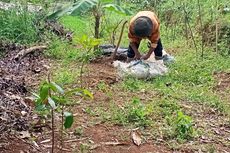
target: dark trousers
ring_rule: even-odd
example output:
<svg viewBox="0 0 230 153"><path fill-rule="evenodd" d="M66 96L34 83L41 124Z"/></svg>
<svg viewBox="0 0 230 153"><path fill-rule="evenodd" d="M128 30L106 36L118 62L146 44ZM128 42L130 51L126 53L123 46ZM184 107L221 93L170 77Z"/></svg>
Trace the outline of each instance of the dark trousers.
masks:
<svg viewBox="0 0 230 153"><path fill-rule="evenodd" d="M157 44L157 46L154 51L155 56L157 56L162 57L163 52L162 54L163 47L161 41L161 40L160 38ZM127 56L129 57L127 58L134 58L135 57L135 53L131 46L129 44L128 52ZM138 43L135 44L138 49L140 44L136 44ZM149 47L150 49L150 46Z"/></svg>

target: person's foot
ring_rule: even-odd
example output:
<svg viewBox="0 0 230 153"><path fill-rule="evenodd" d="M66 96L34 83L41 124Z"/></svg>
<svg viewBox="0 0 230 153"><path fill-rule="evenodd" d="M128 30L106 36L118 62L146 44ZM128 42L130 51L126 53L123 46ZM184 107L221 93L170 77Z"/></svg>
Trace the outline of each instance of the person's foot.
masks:
<svg viewBox="0 0 230 153"><path fill-rule="evenodd" d="M164 54L166 55L163 55L163 60L164 64L169 64L174 62L175 60L176 59L172 56L168 54Z"/></svg>
<svg viewBox="0 0 230 153"><path fill-rule="evenodd" d="M155 56L155 60L162 60L164 57L165 56Z"/></svg>
<svg viewBox="0 0 230 153"><path fill-rule="evenodd" d="M164 64L168 64L174 62L175 61L174 57L168 54L166 54L162 56L155 56L155 59L158 60L163 60Z"/></svg>

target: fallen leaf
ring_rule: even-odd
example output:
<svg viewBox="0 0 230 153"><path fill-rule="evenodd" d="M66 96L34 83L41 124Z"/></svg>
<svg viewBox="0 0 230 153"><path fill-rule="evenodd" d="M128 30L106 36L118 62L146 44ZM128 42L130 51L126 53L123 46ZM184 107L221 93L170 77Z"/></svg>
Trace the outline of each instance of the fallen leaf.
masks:
<svg viewBox="0 0 230 153"><path fill-rule="evenodd" d="M38 148L40 148L38 144L34 141L31 142Z"/></svg>
<svg viewBox="0 0 230 153"><path fill-rule="evenodd" d="M26 138L30 138L31 137L29 132L27 131L21 131L20 134L20 138L22 139Z"/></svg>
<svg viewBox="0 0 230 153"><path fill-rule="evenodd" d="M132 132L131 134L133 142L134 142L134 144L138 146L141 145L142 141L141 136L136 132Z"/></svg>
<svg viewBox="0 0 230 153"><path fill-rule="evenodd" d="M21 111L21 115L24 116L28 115L27 114L27 112L25 111Z"/></svg>

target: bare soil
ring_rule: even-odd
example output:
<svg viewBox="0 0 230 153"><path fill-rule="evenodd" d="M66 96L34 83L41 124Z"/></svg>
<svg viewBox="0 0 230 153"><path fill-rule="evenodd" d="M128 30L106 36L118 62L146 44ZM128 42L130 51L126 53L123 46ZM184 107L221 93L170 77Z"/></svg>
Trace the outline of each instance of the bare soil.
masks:
<svg viewBox="0 0 230 153"><path fill-rule="evenodd" d="M88 72L84 78L85 86L89 88L94 93L94 100L83 100L80 104L69 107L74 112L75 120L73 127L64 133L63 152L81 152L104 153L146 153L189 152L202 152L202 147L208 145L211 147L213 146L220 152L230 152L228 141L229 141L230 129L227 119L213 109L206 106L197 104L189 105L187 102L181 101L181 106L193 115L197 127L202 127L212 134L208 137L202 136L191 142L185 143L183 147L178 144L179 149L172 149L166 140L159 140L148 134L153 129L136 129L143 137L143 142L140 146L136 146L131 139L131 134L132 128L114 124L108 122L104 122L101 118L99 111L106 111L111 107L110 102L112 101L119 106L125 102L130 100L134 95L133 93L128 94L119 90L121 89L112 88L113 85L121 81L117 76L115 70L111 64L109 59L105 58L99 58L87 65ZM0 78L1 95L4 95L0 107L0 119L1 123L0 128L0 152L5 153L50 152L51 140L50 125L43 127L37 131L30 126L33 119L33 115L32 111L33 107L31 103L26 103L24 99L26 96L30 95L29 91L34 90L47 73L51 63L48 59L44 58L42 54L36 52L27 56L20 61L16 62L12 59L18 50L17 49L8 53L0 60L1 64L1 80ZM225 90L229 90L230 84L230 77L229 73L222 72L214 74L218 84L214 90L218 92ZM56 145L55 152L61 152L60 148L60 125L56 123L55 141ZM152 91L144 91L139 93L146 97L151 98L158 95ZM30 138L23 138L20 134L21 131L30 131ZM56 114L55 123L60 122L60 116ZM22 116L21 111L26 111L28 115ZM104 83L105 89L100 87L100 83ZM8 115L4 116L4 113L9 111ZM6 77L11 80L6 82ZM39 68L39 72L33 70ZM16 96L16 100L11 97Z"/></svg>

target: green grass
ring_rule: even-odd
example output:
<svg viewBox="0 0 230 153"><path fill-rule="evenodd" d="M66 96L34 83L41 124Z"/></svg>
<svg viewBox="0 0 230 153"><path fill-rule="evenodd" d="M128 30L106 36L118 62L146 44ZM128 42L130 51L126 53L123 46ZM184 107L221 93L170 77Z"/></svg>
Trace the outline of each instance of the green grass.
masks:
<svg viewBox="0 0 230 153"><path fill-rule="evenodd" d="M175 63L169 66L169 73L166 75L148 81L131 78L126 78L121 82L112 86L108 85L102 81L97 85L96 90L103 92L110 98L111 109L105 108L102 106L96 113L104 121L125 126L138 127L144 127L155 128L156 136L161 129L164 137L171 140L176 139L180 141L183 139L191 138L195 136L196 127L194 127L193 117L196 115L191 111L187 112L182 103L190 106L199 105L210 107L222 114L229 115L230 109L229 103L212 89L216 86L216 81L214 78L214 72L225 71L229 73L230 57L217 54L208 48L205 48L204 57L203 59L200 57L201 53L199 49L197 54L194 47L189 47L180 32L174 39L173 36L172 31L164 31L165 29L164 24L162 24L162 33L161 38L166 51L172 52L176 59ZM54 57L65 63L61 65L61 69L55 72L55 79L57 83L67 85L75 84L79 72L74 70L78 68L70 68L71 62L79 62L79 58L81 55L81 49L77 49L70 45L69 43L58 40L53 41L53 42L48 53L51 57ZM84 34L93 35L91 30L93 21L88 21L89 18L85 18L65 16L60 21L68 28L74 31L75 35L74 39L79 38ZM109 35L114 27L121 17L113 14L109 14L110 19L108 23L104 24L105 31L102 34L104 43L110 42ZM116 99L113 99L113 89L116 89L118 96L122 91L127 97L123 104L118 106L116 103ZM126 29L122 41L122 45L126 46L128 45L127 28ZM141 51L147 51L147 41L144 41L141 45ZM87 107L85 112L91 115L94 113L94 108ZM183 112L179 118L178 116L178 112ZM129 97L130 93L136 97ZM189 41L189 45L193 44ZM115 35L118 36L119 32Z"/></svg>
<svg viewBox="0 0 230 153"><path fill-rule="evenodd" d="M65 60L67 62L75 61L76 60L80 57L81 49L78 48L72 45L68 42L60 40L60 39L55 37L52 41L47 52L45 54L49 57L54 58L60 60Z"/></svg>
<svg viewBox="0 0 230 153"><path fill-rule="evenodd" d="M82 17L72 16L64 16L58 21L61 21L59 22L65 26L65 28L69 29L74 32L74 36L79 38L80 37L85 34L88 35L92 35L94 34L90 32L90 26L91 28L90 23L91 23L89 19L89 17L84 17L80 18Z"/></svg>
<svg viewBox="0 0 230 153"><path fill-rule="evenodd" d="M0 33L0 39L5 41L9 41L14 43L27 44L32 44L41 41L43 34L40 30L38 29L42 27L38 24L42 24L42 20L40 18L39 14L34 14L30 13L24 9L20 8L21 9L12 9L8 11L4 11L0 10L0 28L1 26Z"/></svg>
<svg viewBox="0 0 230 153"><path fill-rule="evenodd" d="M151 120L150 115L152 112L153 111L151 106L143 104L138 98L133 98L131 102L127 102L124 106L125 107L117 107L116 105L112 104L114 106L110 107L113 109L109 109L107 113L111 115L109 115L110 117L106 119L111 122L113 123L123 125L131 125L134 127L145 127L150 125L151 124Z"/></svg>

